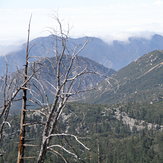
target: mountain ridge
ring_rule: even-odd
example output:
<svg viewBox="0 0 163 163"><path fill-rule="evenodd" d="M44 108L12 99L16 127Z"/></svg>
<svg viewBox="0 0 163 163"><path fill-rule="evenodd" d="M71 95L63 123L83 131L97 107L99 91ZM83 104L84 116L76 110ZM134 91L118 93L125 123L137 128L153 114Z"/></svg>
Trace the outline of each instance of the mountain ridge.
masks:
<svg viewBox="0 0 163 163"><path fill-rule="evenodd" d="M78 74L82 74L77 78L72 86L72 91L75 95L69 100L76 100L82 97L82 93L80 94L79 94L75 92L84 92L95 88L98 82L99 83L107 77L116 72L112 69L107 68L100 64L85 57L80 56L76 56L71 67L68 74L67 79L70 79L78 75ZM31 79L29 83L31 91L30 90L29 97L31 98L35 98L41 101L43 96L47 96L50 103L52 103L55 91L56 91L57 84L57 80L56 76L57 72L57 66L56 68L57 61L56 57L47 58L47 57L41 59L33 64L29 64L29 70L28 75L32 74L33 70L36 71L34 75ZM72 60L72 56L68 55L65 55L62 59L61 63L60 72L61 83L64 78L67 74L67 70L68 70ZM18 71L11 73L8 74L9 78L14 81L10 83L7 84L9 85L11 84L14 88L20 86L23 81L22 75L23 73L23 69L19 69ZM0 77L0 86L2 89L0 93L0 102L2 102L3 98L3 91L5 83L3 76L1 79ZM13 108L22 108L18 106L22 103L17 102L19 103L14 103ZM68 90L71 80L69 80L64 88ZM18 96L18 97L21 96L21 92ZM35 92L34 94L31 92ZM12 95L12 92L8 92L11 93ZM7 81L10 82L10 80ZM37 97L32 97L35 96Z"/></svg>
<svg viewBox="0 0 163 163"><path fill-rule="evenodd" d="M141 56L142 56L147 53L154 50L162 50L163 48L163 36L155 34L149 39L138 37L130 37L127 42L115 40L110 44L107 43L101 39L96 37L89 37L73 38L69 38L68 41L67 48L71 49L73 45L82 45L85 41L89 41L87 45L80 54L82 56L86 57L106 66L104 67L112 68L116 70L118 70L124 67ZM55 42L58 37L53 35L50 35L46 37L39 37L30 41L30 45L31 49L30 52L31 56L48 57L52 57L54 54L54 46ZM22 44L21 49L8 54L8 55L0 57L0 75L2 75L2 71L5 67L5 60L7 60L9 65L10 65L10 70L16 70L16 66L20 67L21 68L24 62L25 58L24 56L25 52L25 45L27 44Z"/></svg>
<svg viewBox="0 0 163 163"><path fill-rule="evenodd" d="M162 79L163 73L163 51L158 51L158 50L149 53L139 58L138 60L134 61L127 66L123 68L116 73L111 76L110 84L108 86L107 82L103 82L103 83L99 85L99 90L95 93L98 97L93 101L96 103L119 103L135 101L143 102L148 101L148 102L152 101L156 101L163 100L163 77ZM117 83L114 82L116 81Z"/></svg>

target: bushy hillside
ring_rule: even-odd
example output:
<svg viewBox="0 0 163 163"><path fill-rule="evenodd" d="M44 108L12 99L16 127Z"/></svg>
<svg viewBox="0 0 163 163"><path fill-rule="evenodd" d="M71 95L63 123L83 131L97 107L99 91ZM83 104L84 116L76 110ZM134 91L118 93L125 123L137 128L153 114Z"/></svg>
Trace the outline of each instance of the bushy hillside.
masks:
<svg viewBox="0 0 163 163"><path fill-rule="evenodd" d="M100 89L96 92L93 93L97 94L97 98L96 98L92 100L96 103L116 103L131 102L137 101L142 102L149 101L147 102L162 101L163 99L163 51L154 51L141 57L124 68L120 70L114 75L112 77L110 80L110 84L109 85L106 81L99 85Z"/></svg>

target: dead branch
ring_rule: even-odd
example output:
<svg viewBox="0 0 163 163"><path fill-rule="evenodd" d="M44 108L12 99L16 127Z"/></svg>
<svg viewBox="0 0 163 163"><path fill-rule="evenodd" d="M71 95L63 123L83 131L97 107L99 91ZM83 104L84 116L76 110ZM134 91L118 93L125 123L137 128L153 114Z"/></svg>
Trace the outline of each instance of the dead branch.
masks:
<svg viewBox="0 0 163 163"><path fill-rule="evenodd" d="M81 145L86 149L89 150L91 150L83 144L78 138L78 137L72 134L68 134L62 133L60 134L52 134L48 137L47 138L47 139L51 137L58 136L67 136L72 137Z"/></svg>
<svg viewBox="0 0 163 163"><path fill-rule="evenodd" d="M63 147L64 146L59 145L55 144L57 145L52 145L46 148L48 149L52 149L52 147L58 147L62 149L67 153L71 155L76 158L78 158L76 154L70 151Z"/></svg>

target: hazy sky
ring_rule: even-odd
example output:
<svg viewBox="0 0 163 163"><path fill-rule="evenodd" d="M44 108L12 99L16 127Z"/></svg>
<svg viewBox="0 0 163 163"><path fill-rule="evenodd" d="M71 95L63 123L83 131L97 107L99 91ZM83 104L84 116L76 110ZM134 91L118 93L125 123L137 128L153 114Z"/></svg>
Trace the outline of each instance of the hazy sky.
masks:
<svg viewBox="0 0 163 163"><path fill-rule="evenodd" d="M71 31L70 35L74 37L85 36L95 36L103 38L106 40L117 39L125 39L129 36L135 35L148 37L152 33L158 33L163 34L163 0L0 0L0 44L11 44L16 41L21 41L25 39L27 34L27 26L31 12L33 16L31 30L32 38L40 36L48 35L47 30L50 27L55 27L55 22L52 18L53 14L57 13L62 20L65 27L70 23Z"/></svg>

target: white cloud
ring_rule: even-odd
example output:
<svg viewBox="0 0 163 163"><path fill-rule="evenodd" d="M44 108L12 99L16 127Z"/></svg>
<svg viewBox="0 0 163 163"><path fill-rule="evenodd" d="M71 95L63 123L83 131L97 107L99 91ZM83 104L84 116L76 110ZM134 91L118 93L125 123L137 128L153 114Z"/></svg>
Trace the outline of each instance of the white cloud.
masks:
<svg viewBox="0 0 163 163"><path fill-rule="evenodd" d="M21 47L22 44L15 44L13 45L1 45L0 48L0 56L5 56L5 55L10 53L11 52L17 51L22 48Z"/></svg>
<svg viewBox="0 0 163 163"><path fill-rule="evenodd" d="M112 38L121 39L126 39L127 37L136 33L144 33L144 31L149 31L149 33L153 32L158 33L163 33L163 5L153 5L153 3L158 4L163 3L163 0L149 0L149 4L147 0L141 1L132 1L132 3L126 0L126 4L118 1L120 3L108 3L104 6L102 2L99 6L95 5L84 7L76 6L61 8L58 10L59 14L64 21L64 27L69 23L73 27L71 31L72 36L76 37L84 35L92 36L96 36L104 38L108 37ZM0 9L0 17L0 24L1 22L0 31L0 43L7 43L9 44L15 40L26 39L28 22L31 12L33 15L31 27L31 38L49 34L46 31L47 27L55 27L55 24L51 17L54 11L51 9Z"/></svg>
<svg viewBox="0 0 163 163"><path fill-rule="evenodd" d="M156 5L163 5L163 0L155 0L154 3Z"/></svg>

